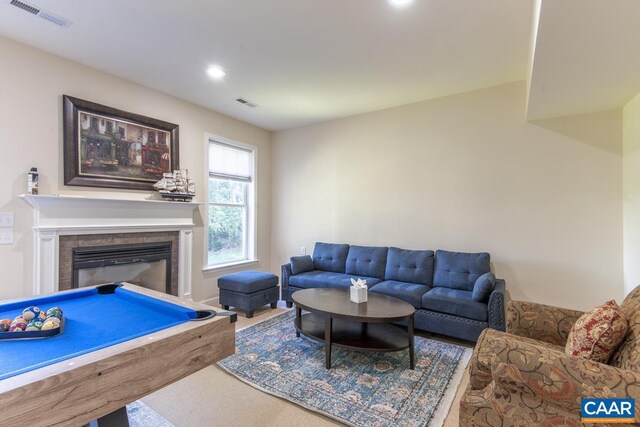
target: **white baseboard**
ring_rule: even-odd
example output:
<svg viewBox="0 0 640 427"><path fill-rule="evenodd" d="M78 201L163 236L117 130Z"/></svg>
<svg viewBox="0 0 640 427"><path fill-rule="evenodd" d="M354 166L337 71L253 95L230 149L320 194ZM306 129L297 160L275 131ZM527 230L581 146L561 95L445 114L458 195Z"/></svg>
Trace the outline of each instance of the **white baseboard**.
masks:
<svg viewBox="0 0 640 427"><path fill-rule="evenodd" d="M213 306L219 306L219 296L217 296L215 297L199 301L201 303Z"/></svg>

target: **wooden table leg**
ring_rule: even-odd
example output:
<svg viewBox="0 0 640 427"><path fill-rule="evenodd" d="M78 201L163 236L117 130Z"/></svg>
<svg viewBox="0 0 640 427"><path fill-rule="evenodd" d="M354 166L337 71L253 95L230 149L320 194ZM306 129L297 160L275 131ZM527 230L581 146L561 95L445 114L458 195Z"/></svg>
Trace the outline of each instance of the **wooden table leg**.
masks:
<svg viewBox="0 0 640 427"><path fill-rule="evenodd" d="M331 369L331 350L332 342L331 344L332 336L332 319L330 315L326 315L325 320L325 349L326 369Z"/></svg>
<svg viewBox="0 0 640 427"><path fill-rule="evenodd" d="M296 305L296 319L301 329L302 326L301 321L301 308ZM298 329L296 329L296 337L300 337L300 333Z"/></svg>
<svg viewBox="0 0 640 427"><path fill-rule="evenodd" d="M411 315L408 320L408 333L409 347L410 365L410 369L414 369L415 367L414 343L414 315Z"/></svg>

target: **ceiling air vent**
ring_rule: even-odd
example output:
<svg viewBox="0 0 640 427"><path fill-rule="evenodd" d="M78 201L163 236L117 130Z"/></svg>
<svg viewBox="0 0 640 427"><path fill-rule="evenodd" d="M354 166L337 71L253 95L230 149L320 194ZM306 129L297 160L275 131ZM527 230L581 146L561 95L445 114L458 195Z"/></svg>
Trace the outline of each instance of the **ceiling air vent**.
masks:
<svg viewBox="0 0 640 427"><path fill-rule="evenodd" d="M237 98L236 101L251 108L255 108L259 106L257 104L242 98Z"/></svg>
<svg viewBox="0 0 640 427"><path fill-rule="evenodd" d="M73 24L69 21L54 14L36 7L33 5L17 0L12 0L10 4L23 10L40 18L57 25L63 28L67 28Z"/></svg>

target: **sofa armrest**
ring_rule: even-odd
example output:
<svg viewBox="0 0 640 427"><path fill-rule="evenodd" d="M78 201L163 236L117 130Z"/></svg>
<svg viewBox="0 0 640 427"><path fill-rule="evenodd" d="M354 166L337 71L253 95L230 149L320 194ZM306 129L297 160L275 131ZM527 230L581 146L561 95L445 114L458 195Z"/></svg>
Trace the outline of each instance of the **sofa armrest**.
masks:
<svg viewBox="0 0 640 427"><path fill-rule="evenodd" d="M506 284L503 279L496 279L495 285L494 289L490 295L488 305L488 323L490 328L496 329L501 331L505 331L505 296Z"/></svg>
<svg viewBox="0 0 640 427"><path fill-rule="evenodd" d="M292 274L292 270L291 263L286 263L288 264L283 264L281 267L281 285L283 290L287 290L289 286L289 279Z"/></svg>
<svg viewBox="0 0 640 427"><path fill-rule="evenodd" d="M581 397L604 398L615 397L640 399L640 373L635 372L580 358L567 355L563 352L554 349L504 337L496 337L491 345L494 355L491 362L492 382L499 388L512 392L517 392L541 399L570 411L580 413Z"/></svg>
<svg viewBox="0 0 640 427"><path fill-rule="evenodd" d="M584 312L535 303L511 300L507 306L507 310L506 331L512 334L521 336L553 344L562 346L566 344L567 337L573 325Z"/></svg>

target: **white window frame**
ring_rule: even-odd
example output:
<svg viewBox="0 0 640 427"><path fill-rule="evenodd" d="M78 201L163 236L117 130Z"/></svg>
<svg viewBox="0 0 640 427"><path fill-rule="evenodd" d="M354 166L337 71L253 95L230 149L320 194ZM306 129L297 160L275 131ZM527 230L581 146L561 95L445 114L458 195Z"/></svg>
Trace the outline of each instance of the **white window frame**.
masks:
<svg viewBox="0 0 640 427"><path fill-rule="evenodd" d="M204 250L203 271L209 271L220 270L248 264L258 263L257 254L257 211L258 173L257 161L258 157L258 147L240 142L228 138L213 134L207 133L205 136L205 175L205 198L204 202L206 207L205 211L204 236ZM217 143L223 144L242 149L251 151L252 155L251 174L251 182L248 186L247 195L247 221L246 219L247 233L247 259L221 264L210 265L208 259L209 237L208 226L209 228L209 179L211 175L209 168L209 152L211 143Z"/></svg>

